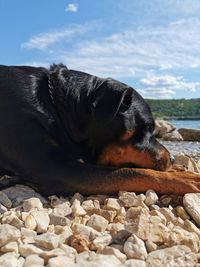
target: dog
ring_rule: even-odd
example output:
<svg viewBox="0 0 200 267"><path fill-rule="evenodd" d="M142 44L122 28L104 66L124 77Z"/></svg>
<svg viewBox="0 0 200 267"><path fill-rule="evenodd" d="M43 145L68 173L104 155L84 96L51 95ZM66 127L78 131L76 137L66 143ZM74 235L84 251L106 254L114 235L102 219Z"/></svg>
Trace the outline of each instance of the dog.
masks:
<svg viewBox="0 0 200 267"><path fill-rule="evenodd" d="M80 71L70 70L62 64L54 64L49 69L40 67L22 66L0 66L0 167L2 174L8 173L21 181L31 184L37 188L39 192L46 194L68 194L79 192L84 194L115 193L121 190L142 192L151 188L160 193L172 193L183 194L187 192L200 192L200 175L187 172L170 172L173 161L168 150L156 140L153 134L155 125L151 111L148 105L136 90L125 84L111 78L104 79Z"/></svg>

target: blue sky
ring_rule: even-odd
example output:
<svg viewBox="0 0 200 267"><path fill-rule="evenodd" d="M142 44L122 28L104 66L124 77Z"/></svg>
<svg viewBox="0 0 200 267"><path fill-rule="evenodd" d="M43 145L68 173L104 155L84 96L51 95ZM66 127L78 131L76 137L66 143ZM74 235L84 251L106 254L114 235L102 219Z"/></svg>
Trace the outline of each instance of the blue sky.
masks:
<svg viewBox="0 0 200 267"><path fill-rule="evenodd" d="M49 64L62 62L70 68L87 72L102 77L112 77L130 85L139 91L143 97L150 98L200 98L200 0L95 0L60 1L50 0L0 0L0 31L1 35L0 48L0 64L13 65L20 65L49 66Z"/></svg>

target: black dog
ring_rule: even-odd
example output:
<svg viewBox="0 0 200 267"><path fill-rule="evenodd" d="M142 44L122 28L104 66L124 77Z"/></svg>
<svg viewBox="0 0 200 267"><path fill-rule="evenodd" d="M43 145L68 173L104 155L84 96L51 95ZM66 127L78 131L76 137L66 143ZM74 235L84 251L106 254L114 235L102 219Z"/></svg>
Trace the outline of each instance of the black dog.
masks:
<svg viewBox="0 0 200 267"><path fill-rule="evenodd" d="M37 186L38 190L45 193L70 193L78 191L86 194L95 193L109 193L121 190L128 190L143 191L150 187L161 190L154 178L161 175L159 171L166 171L171 165L169 152L153 137L154 121L149 107L142 97L131 87L112 79L103 79L86 73L70 70L63 65L53 65L50 69L22 66L0 66L0 170L16 175L22 179ZM145 170L137 168L145 168L158 170L158 172ZM162 190L167 191L165 182Z"/></svg>

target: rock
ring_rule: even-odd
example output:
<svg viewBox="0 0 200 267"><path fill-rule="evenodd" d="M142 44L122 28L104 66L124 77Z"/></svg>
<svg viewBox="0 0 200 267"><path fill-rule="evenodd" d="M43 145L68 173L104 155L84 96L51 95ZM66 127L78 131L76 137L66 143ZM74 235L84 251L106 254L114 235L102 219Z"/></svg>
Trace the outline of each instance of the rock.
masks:
<svg viewBox="0 0 200 267"><path fill-rule="evenodd" d="M75 235L80 235L84 236L86 240L91 241L92 241L97 237L101 234L100 233L91 227L76 223L72 226L72 230Z"/></svg>
<svg viewBox="0 0 200 267"><path fill-rule="evenodd" d="M99 236L93 240L91 245L90 246L91 249L94 250L101 249L111 244L112 238L112 236L110 234L106 233L106 234Z"/></svg>
<svg viewBox="0 0 200 267"><path fill-rule="evenodd" d="M123 248L126 255L128 259L132 259L130 258L145 260L147 257L147 253L144 242L135 235L134 234L130 237L129 237L125 243Z"/></svg>
<svg viewBox="0 0 200 267"><path fill-rule="evenodd" d="M183 200L183 204L186 210L197 224L199 227L200 225L200 193L188 193L184 195Z"/></svg>
<svg viewBox="0 0 200 267"><path fill-rule="evenodd" d="M147 240L145 243L147 251L147 252L151 252L156 250L157 249L157 245L150 240Z"/></svg>
<svg viewBox="0 0 200 267"><path fill-rule="evenodd" d="M17 239L21 237L21 234L19 230L15 227L11 225L7 224L4 224L0 225L0 247L4 246L8 243L12 241L14 241L19 240Z"/></svg>
<svg viewBox="0 0 200 267"><path fill-rule="evenodd" d="M42 203L39 198L30 198L26 200L23 203L23 208L25 212L28 212L32 210L32 209L39 210L43 210L43 206Z"/></svg>
<svg viewBox="0 0 200 267"><path fill-rule="evenodd" d="M44 258L43 260L40 256L36 255L32 254L34 255L31 255L27 256L25 260L24 265L23 267L29 267L33 265L39 265L43 266L44 264Z"/></svg>
<svg viewBox="0 0 200 267"><path fill-rule="evenodd" d="M69 257L62 255L64 256L60 256L49 259L47 267L60 267L73 266L74 261L73 263L72 259L68 258Z"/></svg>
<svg viewBox="0 0 200 267"><path fill-rule="evenodd" d="M1 204L0 205L0 214L2 214L6 212L7 210L7 208Z"/></svg>
<svg viewBox="0 0 200 267"><path fill-rule="evenodd" d="M108 246L102 249L97 250L97 253L100 253L106 255L113 255L120 260L120 262L124 263L125 262L127 257L126 256L125 254L121 253L118 249L111 247Z"/></svg>
<svg viewBox="0 0 200 267"><path fill-rule="evenodd" d="M163 221L161 217L157 216L150 216L149 221L149 231L148 240L150 240L154 243L159 244L163 244L166 237L167 235L168 237L169 231L168 227L163 224Z"/></svg>
<svg viewBox="0 0 200 267"><path fill-rule="evenodd" d="M106 199L104 205L105 203L105 209L117 211L121 209L121 206L118 199L112 198L108 198Z"/></svg>
<svg viewBox="0 0 200 267"><path fill-rule="evenodd" d="M32 237L32 238L36 237L37 233L35 231L28 229L22 227L21 230L22 239L26 238L29 237L27 238Z"/></svg>
<svg viewBox="0 0 200 267"><path fill-rule="evenodd" d="M78 193L75 193L71 199L71 204L73 204L75 200L78 200L81 204L83 202L84 198L81 194L77 192Z"/></svg>
<svg viewBox="0 0 200 267"><path fill-rule="evenodd" d="M10 187L3 190L1 191L3 192L7 195L10 200L11 200L14 207L18 206L26 199L32 198L33 197L37 197L41 199L41 201L45 203L46 202L44 198L33 190L33 189L27 186L23 185L15 185L17 186Z"/></svg>
<svg viewBox="0 0 200 267"><path fill-rule="evenodd" d="M149 220L150 216L147 210L143 208L139 207L132 207L128 209L125 220L125 229L133 234L135 234L140 238L143 240L147 240L148 239L150 223Z"/></svg>
<svg viewBox="0 0 200 267"><path fill-rule="evenodd" d="M93 214L97 214L103 217L110 222L114 222L113 221L117 213L118 212L110 210L98 209L96 208L92 210L91 213L87 213L91 215Z"/></svg>
<svg viewBox="0 0 200 267"><path fill-rule="evenodd" d="M147 190L145 194L146 197L145 202L146 205L149 206L153 205L157 202L158 198L158 197L154 190Z"/></svg>
<svg viewBox="0 0 200 267"><path fill-rule="evenodd" d="M172 132L168 133L164 133L162 136L162 140L169 141L183 141L183 137L182 136L177 130L173 130Z"/></svg>
<svg viewBox="0 0 200 267"><path fill-rule="evenodd" d="M32 244L21 244L20 243L19 248L20 255L26 258L28 256L34 254L40 254L44 251L43 250Z"/></svg>
<svg viewBox="0 0 200 267"><path fill-rule="evenodd" d="M164 208L160 208L159 211L159 212L163 214L167 221L168 222L173 222L176 218L175 214L168 208L162 207Z"/></svg>
<svg viewBox="0 0 200 267"><path fill-rule="evenodd" d="M49 249L54 249L58 247L59 243L59 238L56 234L52 233L46 233L36 236L34 240L35 240L36 245L37 245L44 248Z"/></svg>
<svg viewBox="0 0 200 267"><path fill-rule="evenodd" d="M18 258L18 254L17 254L13 252L10 252L6 253L0 256L0 266L5 267L22 267L24 262L23 258Z"/></svg>
<svg viewBox="0 0 200 267"><path fill-rule="evenodd" d="M49 215L50 220L50 224L54 225L67 226L71 225L71 224L70 220L66 217L58 215L52 214Z"/></svg>
<svg viewBox="0 0 200 267"><path fill-rule="evenodd" d="M165 244L170 247L176 245L184 245L188 247L194 252L198 252L199 250L199 239L197 234L195 233L189 232L185 230L178 226L175 226L171 231L170 233L166 238Z"/></svg>
<svg viewBox="0 0 200 267"><path fill-rule="evenodd" d="M189 220L190 218L190 217L182 206L177 206L176 208L176 212L178 216L184 220Z"/></svg>
<svg viewBox="0 0 200 267"><path fill-rule="evenodd" d="M34 218L37 224L37 228L36 229L37 233L42 233L46 232L49 225L50 219L49 220L49 216L46 212L42 211L32 211L31 214Z"/></svg>
<svg viewBox="0 0 200 267"><path fill-rule="evenodd" d="M194 168L193 164L194 165L189 157L185 155L179 154L178 154L174 156L175 160L174 164L176 165L180 165L184 167L189 171L194 172Z"/></svg>
<svg viewBox="0 0 200 267"><path fill-rule="evenodd" d="M62 203L61 203L57 205L56 206L53 210L53 214L55 215L64 217L69 215L72 213L72 209L69 205L69 202L64 202Z"/></svg>
<svg viewBox="0 0 200 267"><path fill-rule="evenodd" d="M198 129L194 129L180 128L179 130L178 128L178 132L182 135L184 141L200 141L200 130Z"/></svg>
<svg viewBox="0 0 200 267"><path fill-rule="evenodd" d="M187 231L196 233L198 236L200 240L200 229L192 222L188 220L185 220L184 223L184 227Z"/></svg>
<svg viewBox="0 0 200 267"><path fill-rule="evenodd" d="M65 244L61 244L60 247L65 253L65 257L66 256L74 261L77 254L77 252L74 248L70 246Z"/></svg>
<svg viewBox="0 0 200 267"><path fill-rule="evenodd" d="M142 194L138 195L138 196L133 192L120 191L119 194L119 200L123 203L125 207L136 207L140 205L144 200L145 202L145 198L147 198Z"/></svg>
<svg viewBox="0 0 200 267"><path fill-rule="evenodd" d="M109 222L103 217L99 215L95 214L93 214L88 221L87 224L89 226L100 232L101 232L105 231L107 227Z"/></svg>
<svg viewBox="0 0 200 267"><path fill-rule="evenodd" d="M94 204L92 200L86 200L82 202L82 208L86 211L90 211L94 209L95 208Z"/></svg>
<svg viewBox="0 0 200 267"><path fill-rule="evenodd" d="M44 260L46 265L47 263L48 262L50 258L52 258L60 256L66 256L65 253L65 251L59 248L54 249L49 251L42 251L40 254L40 258L41 256Z"/></svg>
<svg viewBox="0 0 200 267"><path fill-rule="evenodd" d="M7 253L8 252L13 252L18 253L18 243L15 241L11 242L10 242L5 245L6 246L1 247L1 252Z"/></svg>
<svg viewBox="0 0 200 267"><path fill-rule="evenodd" d="M155 120L155 126L154 135L159 138L162 138L163 135L167 133L170 133L176 129L177 128L168 122L163 120Z"/></svg>
<svg viewBox="0 0 200 267"><path fill-rule="evenodd" d="M133 267L146 267L146 265L145 261L142 260L131 259L127 260L124 264L124 266Z"/></svg>
<svg viewBox="0 0 200 267"><path fill-rule="evenodd" d="M86 211L84 210L80 204L80 201L76 199L73 201L72 210L72 212L74 216L82 216L86 215Z"/></svg>
<svg viewBox="0 0 200 267"><path fill-rule="evenodd" d="M25 227L30 230L35 230L37 226L37 223L33 215L30 214L26 217L25 222Z"/></svg>
<svg viewBox="0 0 200 267"><path fill-rule="evenodd" d="M11 201L6 194L2 191L0 191L0 203L7 208L11 208L12 206L12 202Z"/></svg>
<svg viewBox="0 0 200 267"><path fill-rule="evenodd" d="M180 245L176 246L174 246L169 248L161 249L149 253L146 262L146 267L153 267L157 266L162 267L170 266L177 267L194 267L197 262L197 255L191 252L190 248L186 246Z"/></svg>
<svg viewBox="0 0 200 267"><path fill-rule="evenodd" d="M84 235L78 234L80 235L74 235L70 237L69 242L68 242L71 247L75 249L78 253L82 253L81 252L89 250L89 241Z"/></svg>

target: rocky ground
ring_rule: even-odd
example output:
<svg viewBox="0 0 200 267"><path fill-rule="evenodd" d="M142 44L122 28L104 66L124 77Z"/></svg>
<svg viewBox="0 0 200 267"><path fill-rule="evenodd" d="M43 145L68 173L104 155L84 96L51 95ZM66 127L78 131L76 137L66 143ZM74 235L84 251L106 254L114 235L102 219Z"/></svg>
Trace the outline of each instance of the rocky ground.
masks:
<svg viewBox="0 0 200 267"><path fill-rule="evenodd" d="M150 190L143 194L137 195L133 192L119 192L117 196L99 195L85 197L77 193L73 196L65 198L50 195L48 199L43 197L27 186L19 185L0 191L0 267L40 267L44 266L51 267L120 267L124 266L141 267L177 267L200 267L200 211L200 194L188 194L184 196L166 195L158 196L154 191ZM176 161L186 169L191 168L195 171L199 171L198 162L182 154L176 157Z"/></svg>
<svg viewBox="0 0 200 267"><path fill-rule="evenodd" d="M200 267L200 194L189 193L184 196L166 195L159 196L152 190L137 195L133 192L119 192L117 196L99 195L85 197L77 193L66 198L55 196L43 197L27 186L18 185L0 191L0 267L103 267L120 267L124 266L137 267ZM179 134L173 130L173 136L171 136L171 128L167 125L164 129L162 122L159 132L165 135L164 140L168 140L169 136L164 134L169 127L170 137L178 141L161 141L175 157L175 164L178 169L187 170L200 173L200 141L192 142L181 141Z"/></svg>

